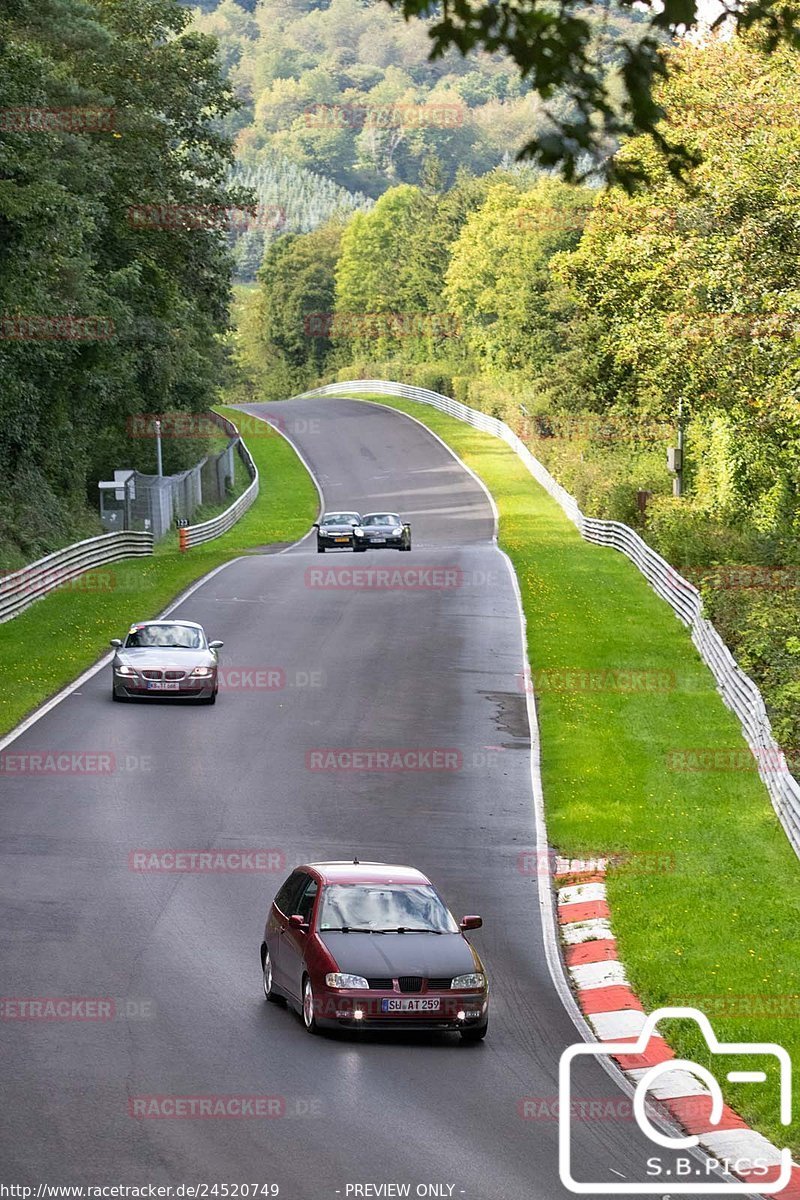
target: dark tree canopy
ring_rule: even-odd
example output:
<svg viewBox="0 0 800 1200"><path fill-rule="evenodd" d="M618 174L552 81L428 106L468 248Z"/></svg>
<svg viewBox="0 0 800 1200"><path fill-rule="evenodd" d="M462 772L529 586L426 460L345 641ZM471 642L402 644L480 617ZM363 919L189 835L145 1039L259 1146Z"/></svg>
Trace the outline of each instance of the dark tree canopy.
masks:
<svg viewBox="0 0 800 1200"><path fill-rule="evenodd" d="M681 141L671 139L660 126L664 113L653 92L658 82L666 76L665 40L698 27L699 7L695 0L643 0L637 11L650 10L643 37L637 41L627 38L616 44L621 59L617 72L610 77L592 32L608 15L608 0L500 0L385 0L408 19L415 17L433 18L430 30L433 60L455 48L465 55L477 49L508 54L532 88L547 102L562 92L572 103L570 116L553 115L552 131L535 135L521 153L547 167L559 166L566 180L576 180L588 161L609 180L632 190L641 179L633 164L612 159L608 153L622 138L645 133L654 139L671 174L681 179L696 160L691 150ZM800 49L800 9L795 0L723 0L724 9L714 26L730 21L737 29L757 31L765 49L772 50L783 42ZM620 6L634 12L631 2Z"/></svg>

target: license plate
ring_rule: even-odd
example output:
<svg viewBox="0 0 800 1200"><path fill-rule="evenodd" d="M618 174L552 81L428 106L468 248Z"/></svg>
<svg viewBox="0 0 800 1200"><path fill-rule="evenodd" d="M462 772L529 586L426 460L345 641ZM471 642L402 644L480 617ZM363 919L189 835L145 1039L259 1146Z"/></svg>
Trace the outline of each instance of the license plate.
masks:
<svg viewBox="0 0 800 1200"><path fill-rule="evenodd" d="M163 690L175 691L179 691L179 681L172 682L170 681L163 682L159 681L158 682L148 681L147 686L147 690L152 690L165 691Z"/></svg>
<svg viewBox="0 0 800 1200"><path fill-rule="evenodd" d="M381 1002L381 1011L386 1012L433 1012L440 1010L440 998L384 998Z"/></svg>
<svg viewBox="0 0 800 1200"><path fill-rule="evenodd" d="M349 537L345 536L336 536L333 540L338 543L346 543L350 541Z"/></svg>
<svg viewBox="0 0 800 1200"><path fill-rule="evenodd" d="M372 541L375 544L385 544L386 540L386 538L373 538Z"/></svg>

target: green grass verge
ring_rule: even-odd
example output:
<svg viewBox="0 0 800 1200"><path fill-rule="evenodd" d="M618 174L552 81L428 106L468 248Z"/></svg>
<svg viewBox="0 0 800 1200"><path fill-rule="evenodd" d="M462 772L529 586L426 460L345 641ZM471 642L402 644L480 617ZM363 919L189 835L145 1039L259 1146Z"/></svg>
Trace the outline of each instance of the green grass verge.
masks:
<svg viewBox="0 0 800 1200"><path fill-rule="evenodd" d="M3 665L3 683L0 693L0 733L6 733L36 707L106 652L110 638L121 634L131 621L153 617L195 580L222 563L251 548L272 543L294 541L306 533L317 512L318 498L313 481L287 441L264 424L264 437L255 436L256 422L250 422L246 441L260 472L260 491L256 502L231 531L219 538L181 554L174 533L163 541L152 557L124 560L92 573L95 591L83 590L79 581L40 600L14 619L0 625L0 661ZM235 422L243 415L230 408L218 409Z"/></svg>
<svg viewBox="0 0 800 1200"><path fill-rule="evenodd" d="M632 670L658 673L664 682L660 690L640 692L536 690L542 746L542 773L550 843L568 856L630 855L629 864L611 870L607 884L613 924L630 979L648 1011L665 1004L685 1004L705 1010L722 1041L778 1041L800 1066L800 868L755 770L697 771L670 769L667 758L673 749L746 748L738 722L724 705L687 632L630 561L617 551L588 544L505 444L427 406L377 396L371 398L419 418L450 445L490 488L500 512L500 543L514 564L522 592L533 681L540 672L572 668L585 672ZM777 1083L773 1072L765 1085L724 1085L725 1098L744 1118L778 1143L800 1149L800 1128L796 1122L788 1132L778 1122ZM664 1030L679 1056L703 1063L724 1079L690 1024L676 1021Z"/></svg>

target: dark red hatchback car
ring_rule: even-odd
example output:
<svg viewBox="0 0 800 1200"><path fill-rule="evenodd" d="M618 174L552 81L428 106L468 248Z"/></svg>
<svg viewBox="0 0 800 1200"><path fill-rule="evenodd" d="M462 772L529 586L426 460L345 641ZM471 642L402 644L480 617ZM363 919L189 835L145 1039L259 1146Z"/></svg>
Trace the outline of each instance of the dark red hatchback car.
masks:
<svg viewBox="0 0 800 1200"><path fill-rule="evenodd" d="M276 894L267 919L261 950L264 992L267 1000L284 1000L301 1013L306 1029L313 1033L322 1027L457 1031L466 1042L484 1038L488 1025L488 981L481 959L463 934L482 925L481 917L467 915L458 925L428 879L414 868L356 861L312 863L296 868Z"/></svg>

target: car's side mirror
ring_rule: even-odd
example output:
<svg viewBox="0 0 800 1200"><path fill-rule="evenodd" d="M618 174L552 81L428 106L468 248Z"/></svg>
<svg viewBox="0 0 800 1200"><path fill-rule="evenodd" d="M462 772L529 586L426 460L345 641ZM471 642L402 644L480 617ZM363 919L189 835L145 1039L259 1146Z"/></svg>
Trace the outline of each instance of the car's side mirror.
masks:
<svg viewBox="0 0 800 1200"><path fill-rule="evenodd" d="M308 928L305 918L300 914L295 914L289 917L289 927L305 933Z"/></svg>
<svg viewBox="0 0 800 1200"><path fill-rule="evenodd" d="M115 638L110 640L110 645L116 647L121 647L123 643L121 639Z"/></svg>
<svg viewBox="0 0 800 1200"><path fill-rule="evenodd" d="M312 525L312 528L320 529L320 523L315 521Z"/></svg>
<svg viewBox="0 0 800 1200"><path fill-rule="evenodd" d="M209 642L209 649L217 649L223 647L224 643L225 642L218 640L213 641Z"/></svg>
<svg viewBox="0 0 800 1200"><path fill-rule="evenodd" d="M482 917L478 915L467 915L462 918L460 925L461 931L466 931L480 928L483 924Z"/></svg>

